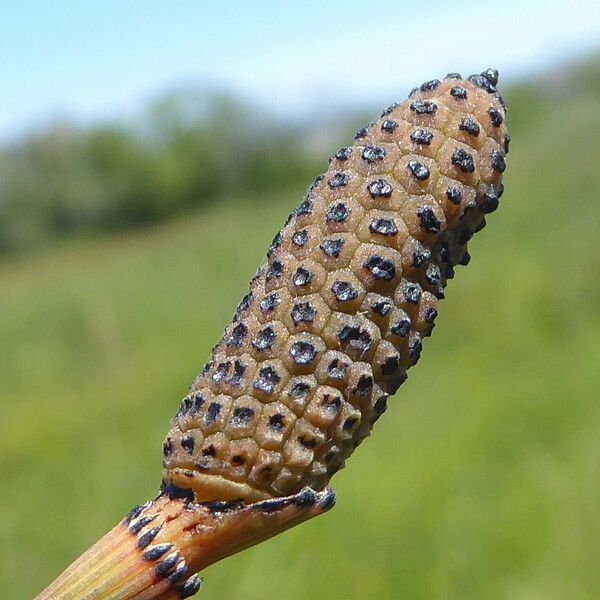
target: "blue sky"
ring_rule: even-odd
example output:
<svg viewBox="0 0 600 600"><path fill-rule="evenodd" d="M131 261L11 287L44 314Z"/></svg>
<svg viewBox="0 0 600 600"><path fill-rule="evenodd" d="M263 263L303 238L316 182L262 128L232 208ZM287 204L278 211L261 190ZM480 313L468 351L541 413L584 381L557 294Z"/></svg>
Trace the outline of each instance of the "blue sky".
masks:
<svg viewBox="0 0 600 600"><path fill-rule="evenodd" d="M596 0L580 0L573 2L504 0L500 2L431 0L411 1L374 0L268 1L131 1L11 2L0 0L0 139L63 116L84 120L132 114L148 99L175 86L204 82L232 89L283 114L300 115L323 104L343 107L374 102L387 103L403 96L413 84L450 71L474 72L491 65L500 69L504 80L557 64L600 47L600 3Z"/></svg>

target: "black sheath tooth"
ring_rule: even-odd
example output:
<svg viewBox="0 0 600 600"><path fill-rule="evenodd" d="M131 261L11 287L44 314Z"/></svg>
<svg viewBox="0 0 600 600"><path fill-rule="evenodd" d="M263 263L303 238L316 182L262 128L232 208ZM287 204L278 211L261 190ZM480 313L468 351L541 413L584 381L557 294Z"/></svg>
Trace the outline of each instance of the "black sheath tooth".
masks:
<svg viewBox="0 0 600 600"><path fill-rule="evenodd" d="M308 487L304 487L294 498L294 505L301 507L308 507L312 506L316 503L317 499L317 495L315 491Z"/></svg>
<svg viewBox="0 0 600 600"><path fill-rule="evenodd" d="M181 580L183 576L187 573L187 565L183 559L177 566L175 570L169 576L169 580L171 584L176 583Z"/></svg>
<svg viewBox="0 0 600 600"><path fill-rule="evenodd" d="M178 552L175 552L170 555L156 564L155 568L155 572L157 576L162 578L166 576L175 566L179 561L181 557Z"/></svg>
<svg viewBox="0 0 600 600"><path fill-rule="evenodd" d="M182 599L187 598L192 596L198 592L201 586L202 581L196 573L188 579L182 586L180 591L180 595Z"/></svg>
<svg viewBox="0 0 600 600"><path fill-rule="evenodd" d="M123 521L125 525L128 525L135 519L147 508L151 505L151 502L146 502L146 503L134 506Z"/></svg>
<svg viewBox="0 0 600 600"><path fill-rule="evenodd" d="M162 526L156 526L143 533L138 539L137 544L138 548L143 549L147 547L155 538L161 530Z"/></svg>
<svg viewBox="0 0 600 600"><path fill-rule="evenodd" d="M146 550L143 555L144 560L149 561L154 561L160 558L165 554L172 548L172 544L168 543L158 545L154 546Z"/></svg>
<svg viewBox="0 0 600 600"><path fill-rule="evenodd" d="M130 525L129 529L131 533L136 534L140 532L143 527L144 527L156 518L156 514L151 516L149 515L141 518Z"/></svg>

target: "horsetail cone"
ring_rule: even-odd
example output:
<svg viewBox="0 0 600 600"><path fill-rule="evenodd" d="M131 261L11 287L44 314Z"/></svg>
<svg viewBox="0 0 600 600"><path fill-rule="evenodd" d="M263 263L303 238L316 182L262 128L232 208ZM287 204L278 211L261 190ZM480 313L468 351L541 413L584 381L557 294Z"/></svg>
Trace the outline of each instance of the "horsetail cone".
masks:
<svg viewBox="0 0 600 600"><path fill-rule="evenodd" d="M468 263L467 240L485 223L484 215L498 206L507 140L503 106L495 93L496 73L489 71L466 82L454 77L423 84L406 102L388 108L378 121L359 131L354 146L337 150L326 173L318 178L271 245L266 263L259 268L229 327L177 413L163 447L165 483L193 490L196 500L242 499L248 502L296 493L305 485L321 490L362 440L385 409L387 399L405 379L408 368L419 360L423 339L431 333L446 281L453 276L455 265Z"/></svg>
<svg viewBox="0 0 600 600"><path fill-rule="evenodd" d="M501 180L508 146L504 103L496 90L497 72L491 69L463 80L458 73L422 84L404 102L388 107L378 120L357 132L354 145L336 151L325 174L317 178L270 246L265 263L257 271L230 324L175 415L163 446L163 481L158 498L133 510L128 517L65 572L40 598L177 598L195 594L201 581L193 574L211 563L331 508L335 495L326 486L386 409L388 396L394 394L420 356L424 338L431 334L447 281L454 276L454 267L469 263L468 240L485 226L485 216L496 209L503 191Z"/></svg>

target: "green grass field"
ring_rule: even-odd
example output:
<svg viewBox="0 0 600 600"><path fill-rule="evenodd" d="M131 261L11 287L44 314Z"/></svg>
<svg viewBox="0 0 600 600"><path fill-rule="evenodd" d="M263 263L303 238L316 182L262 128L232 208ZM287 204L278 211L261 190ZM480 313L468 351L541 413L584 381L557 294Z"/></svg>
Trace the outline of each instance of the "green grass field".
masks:
<svg viewBox="0 0 600 600"><path fill-rule="evenodd" d="M489 218L489 226L471 242L472 263L451 282L432 338L427 341L421 360L365 444L333 480L339 503L332 512L206 570L202 598L236 600L505 598L518 599L588 599L598 598L600 542L600 168L598 88L586 82L578 93L551 84L537 95L523 86L509 94L513 140L501 209ZM88 545L116 523L132 505L155 495L160 479L161 442L179 402L232 313L271 238L300 196L292 194L250 205L242 199L153 229L107 238L70 241L39 254L0 262L0 472L0 597L30 599Z"/></svg>

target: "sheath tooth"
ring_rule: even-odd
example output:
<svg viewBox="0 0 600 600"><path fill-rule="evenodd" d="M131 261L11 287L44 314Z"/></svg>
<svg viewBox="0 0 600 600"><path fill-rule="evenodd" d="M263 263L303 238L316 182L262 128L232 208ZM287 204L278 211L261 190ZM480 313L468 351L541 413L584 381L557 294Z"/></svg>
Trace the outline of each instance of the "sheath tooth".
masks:
<svg viewBox="0 0 600 600"><path fill-rule="evenodd" d="M141 534L138 538L137 544L140 549L144 549L151 543L161 530L161 526L157 526L152 528Z"/></svg>
<svg viewBox="0 0 600 600"><path fill-rule="evenodd" d="M180 590L180 595L182 599L190 597L196 594L200 589L202 581L196 573L188 579L183 585Z"/></svg>
<svg viewBox="0 0 600 600"><path fill-rule="evenodd" d="M144 552L143 557L146 560L150 561L154 561L160 558L172 548L172 544L168 543L157 545L149 548Z"/></svg>

